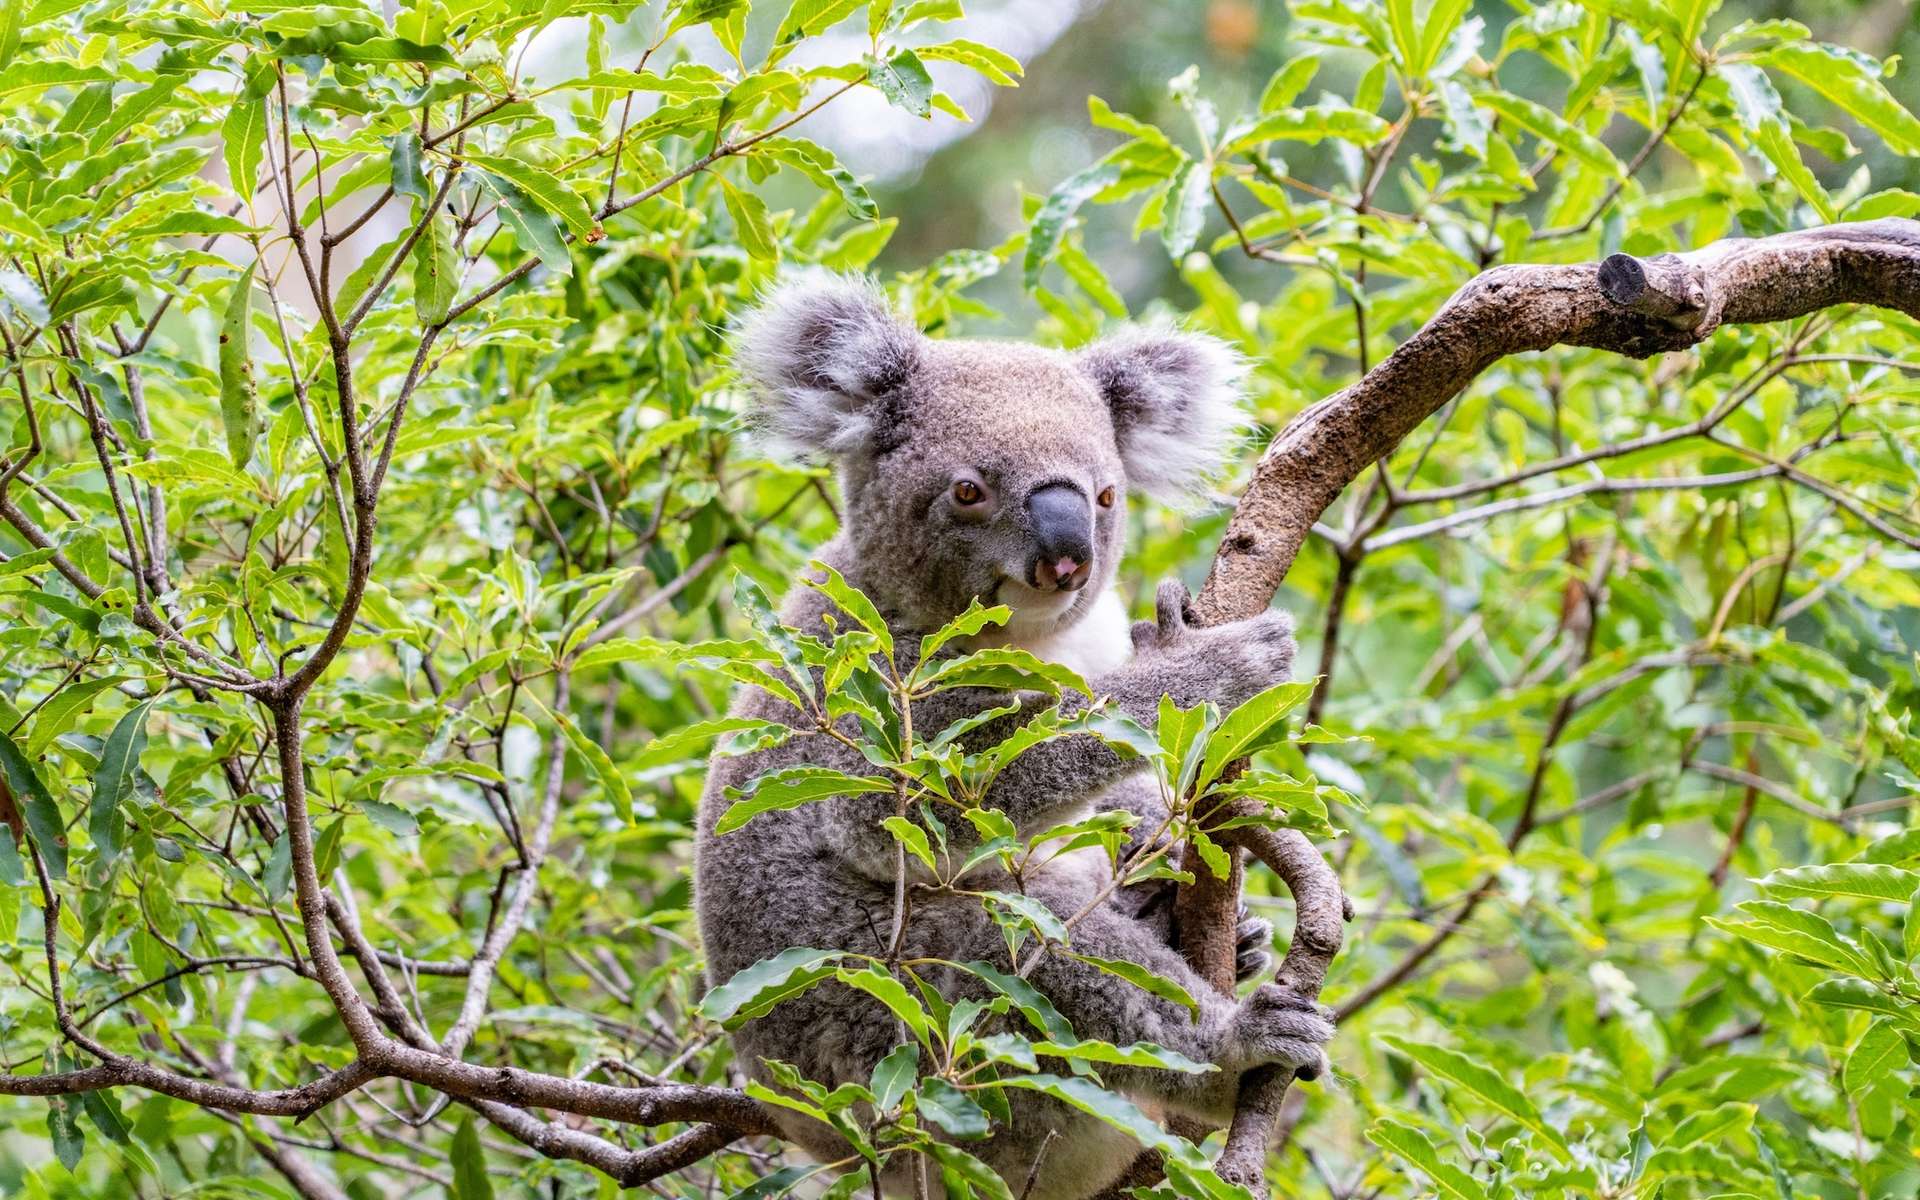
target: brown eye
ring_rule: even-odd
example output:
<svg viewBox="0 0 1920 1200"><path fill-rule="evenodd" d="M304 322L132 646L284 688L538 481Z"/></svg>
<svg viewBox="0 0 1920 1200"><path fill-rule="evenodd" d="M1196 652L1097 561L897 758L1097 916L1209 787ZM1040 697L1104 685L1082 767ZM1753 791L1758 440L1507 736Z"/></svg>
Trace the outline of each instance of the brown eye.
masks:
<svg viewBox="0 0 1920 1200"><path fill-rule="evenodd" d="M954 485L953 496L957 503L968 506L980 503L984 498L984 492L978 484L970 480L961 480Z"/></svg>
<svg viewBox="0 0 1920 1200"><path fill-rule="evenodd" d="M1114 505L1115 495L1113 487L1109 486L1100 491L1097 497L1097 501L1100 507L1105 508L1110 508Z"/></svg>

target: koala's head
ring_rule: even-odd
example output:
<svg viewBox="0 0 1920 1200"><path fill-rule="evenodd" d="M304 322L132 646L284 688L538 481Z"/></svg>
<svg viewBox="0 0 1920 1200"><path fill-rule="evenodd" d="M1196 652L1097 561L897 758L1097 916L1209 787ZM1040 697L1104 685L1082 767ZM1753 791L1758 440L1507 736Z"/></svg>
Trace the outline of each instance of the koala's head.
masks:
<svg viewBox="0 0 1920 1200"><path fill-rule="evenodd" d="M881 606L914 627L933 628L960 612L975 598L1014 610L1007 632L1017 637L1044 635L1077 621L1112 579L1122 550L1127 496L1132 489L1172 500L1190 495L1224 460L1238 423L1238 359L1224 344L1204 336L1168 331L1133 331L1070 353L1013 342L928 339L896 315L871 284L824 276L783 286L743 322L736 340L736 360L758 397L757 424L788 447L836 463L844 495L843 536L851 546L859 585Z"/></svg>

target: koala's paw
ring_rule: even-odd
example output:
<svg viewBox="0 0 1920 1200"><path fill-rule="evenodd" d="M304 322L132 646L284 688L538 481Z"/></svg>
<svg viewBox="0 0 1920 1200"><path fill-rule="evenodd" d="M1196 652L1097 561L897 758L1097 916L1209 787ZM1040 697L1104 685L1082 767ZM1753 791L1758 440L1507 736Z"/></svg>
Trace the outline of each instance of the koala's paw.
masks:
<svg viewBox="0 0 1920 1200"><path fill-rule="evenodd" d="M1243 983L1265 971L1272 962L1271 948L1273 928L1270 920L1251 914L1242 904L1237 932L1236 963L1236 980Z"/></svg>
<svg viewBox="0 0 1920 1200"><path fill-rule="evenodd" d="M1249 1065L1272 1064L1291 1068L1301 1079L1314 1080L1329 1067L1323 1047L1335 1033L1331 1010L1270 984L1262 986L1242 1002L1235 1018L1235 1032L1240 1049Z"/></svg>
<svg viewBox="0 0 1920 1200"><path fill-rule="evenodd" d="M1295 648L1292 617L1274 609L1241 621L1204 628L1193 625L1190 598L1183 584L1170 580L1158 588L1155 622L1138 622L1131 632L1136 653L1155 656L1163 673L1164 690L1183 706L1210 700L1227 710L1274 685L1290 681Z"/></svg>

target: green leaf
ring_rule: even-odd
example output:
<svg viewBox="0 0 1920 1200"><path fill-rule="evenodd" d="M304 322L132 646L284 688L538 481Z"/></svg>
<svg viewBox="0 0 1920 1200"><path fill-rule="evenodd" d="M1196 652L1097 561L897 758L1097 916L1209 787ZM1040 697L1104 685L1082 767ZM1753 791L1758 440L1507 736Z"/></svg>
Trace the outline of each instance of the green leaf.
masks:
<svg viewBox="0 0 1920 1200"><path fill-rule="evenodd" d="M815 559L808 562L809 574L803 575L802 582L826 596L847 616L854 620L861 628L872 634L882 647L882 652L891 660L894 648L892 633L886 622L869 598L846 582L839 572L825 562ZM978 608L977 599L972 602L971 611Z"/></svg>
<svg viewBox="0 0 1920 1200"><path fill-rule="evenodd" d="M1166 134L1156 126L1125 113L1114 110L1109 104L1098 96L1090 95L1088 99L1089 119L1094 126L1114 130L1161 147L1170 147L1171 143Z"/></svg>
<svg viewBox="0 0 1920 1200"><path fill-rule="evenodd" d="M875 1067L871 1077L870 1088L875 1097L874 1107L877 1113L888 1113L894 1110L912 1085L917 1074L921 1048L914 1042L903 1042L887 1054Z"/></svg>
<svg viewBox="0 0 1920 1200"><path fill-rule="evenodd" d="M453 1172L452 1200L493 1200L494 1192L486 1167L485 1156L471 1112L463 1112L460 1122L455 1131L449 1153Z"/></svg>
<svg viewBox="0 0 1920 1200"><path fill-rule="evenodd" d="M352 43L329 46L326 56L334 61L352 63L416 63L431 66L458 66L458 60L444 47L423 45L401 38L378 37Z"/></svg>
<svg viewBox="0 0 1920 1200"><path fill-rule="evenodd" d="M92 679L78 680L63 687L42 705L34 718L31 732L25 743L24 752L30 758L39 758L52 743L90 709L99 694L125 681L125 675L107 675Z"/></svg>
<svg viewBox="0 0 1920 1200"><path fill-rule="evenodd" d="M1807 999L1815 1003L1836 1007L1873 1012L1892 1017L1912 1028L1920 1031L1920 1013L1916 1013L1913 1007L1890 995L1879 986L1862 979L1848 978L1824 980L1808 991Z"/></svg>
<svg viewBox="0 0 1920 1200"><path fill-rule="evenodd" d="M1908 111L1866 67L1858 54L1822 43L1806 41L1784 42L1777 43L1762 54L1760 61L1795 78L1880 136L1895 153L1920 156L1920 118Z"/></svg>
<svg viewBox="0 0 1920 1200"><path fill-rule="evenodd" d="M931 1047L934 1039L933 1027L921 1002L896 978L874 963L869 962L855 968L841 967L834 973L839 982L872 996L886 1006L924 1044Z"/></svg>
<svg viewBox="0 0 1920 1200"><path fill-rule="evenodd" d="M508 156L468 152L465 156L469 162L489 173L509 182L522 193L533 198L545 212L559 218L577 238L589 243L598 239L600 232L585 200L551 173L516 158Z"/></svg>
<svg viewBox="0 0 1920 1200"><path fill-rule="evenodd" d="M995 890L981 893L981 899L989 903L989 908L998 919L1011 922L1018 926L1030 927L1039 937L1053 943L1064 945L1068 939L1068 932L1063 920L1038 898L1019 893Z"/></svg>
<svg viewBox="0 0 1920 1200"><path fill-rule="evenodd" d="M1281 683L1260 692L1226 714L1207 737L1205 754L1198 777L1193 786L1202 792L1211 785L1232 762L1249 757L1271 746L1286 741L1286 717L1311 696L1315 685L1310 681Z"/></svg>
<svg viewBox="0 0 1920 1200"><path fill-rule="evenodd" d="M41 854L52 880L66 879L67 843L63 818L40 776L10 736L0 731L0 774L4 774L9 788L22 808L26 826L35 847Z"/></svg>
<svg viewBox="0 0 1920 1200"><path fill-rule="evenodd" d="M805 38L821 33L859 9L866 0L793 0L774 35L774 47L782 48Z"/></svg>
<svg viewBox="0 0 1920 1200"><path fill-rule="evenodd" d="M933 82L919 56L912 50L902 49L885 61L869 58L868 63L868 82L885 96L890 104L921 118L930 117L933 93Z"/></svg>
<svg viewBox="0 0 1920 1200"><path fill-rule="evenodd" d="M1090 685L1068 666L1041 659L1025 649L989 647L959 657L940 660L931 670L917 676L914 695L920 696L951 688L968 687L1007 690L1032 689L1056 695L1069 690L1091 697Z"/></svg>
<svg viewBox="0 0 1920 1200"><path fill-rule="evenodd" d="M991 1126L987 1113L965 1093L944 1079L930 1075L920 1081L916 1092L918 1109L927 1118L953 1136L965 1140L979 1140L990 1136Z"/></svg>
<svg viewBox="0 0 1920 1200"><path fill-rule="evenodd" d="M591 769L612 803L616 813L623 822L631 823L634 817L632 792L623 772L611 759L603 748L578 727L570 716L548 706L538 698L527 694L562 733L569 746Z"/></svg>
<svg viewBox="0 0 1920 1200"><path fill-rule="evenodd" d="M745 747L778 743L793 734L791 727L756 718L725 717L694 723L648 742L635 759L633 766L647 768L679 761L690 756L703 756L714 739L728 735L735 736L720 744L723 751L733 746Z"/></svg>
<svg viewBox="0 0 1920 1200"><path fill-rule="evenodd" d="M47 1127L57 1160L69 1171L74 1171L83 1156L85 1149L85 1136L76 1119L81 1106L77 1098L68 1096L50 1097Z"/></svg>
<svg viewBox="0 0 1920 1200"><path fill-rule="evenodd" d="M779 249L766 204L755 194L741 189L721 177L723 199L743 248L754 258L769 261L779 258Z"/></svg>
<svg viewBox="0 0 1920 1200"><path fill-rule="evenodd" d="M1695 1145L1719 1143L1733 1131L1750 1127L1755 1109L1753 1105L1740 1103L1726 1103L1704 1111L1689 1113L1661 1143L1660 1149L1664 1151L1683 1150Z"/></svg>
<svg viewBox="0 0 1920 1200"><path fill-rule="evenodd" d="M410 128L386 139L389 145L390 183L396 195L407 197L424 204L431 198L422 163L422 146L418 133Z"/></svg>
<svg viewBox="0 0 1920 1200"><path fill-rule="evenodd" d="M24 273L11 269L0 269L0 307L17 313L33 324L44 325L48 323L50 315L46 300L38 285Z"/></svg>
<svg viewBox="0 0 1920 1200"><path fill-rule="evenodd" d="M762 1177L731 1195L728 1200L775 1200L790 1193L800 1183L825 1169L822 1165L805 1164L783 1167Z"/></svg>
<svg viewBox="0 0 1920 1200"><path fill-rule="evenodd" d="M25 0L6 0L0 7L0 75L11 65L20 48L24 14L26 7Z"/></svg>
<svg viewBox="0 0 1920 1200"><path fill-rule="evenodd" d="M726 796L733 801L715 826L715 834L723 835L744 826L754 818L766 812L785 810L830 797L894 791L893 781L879 777L850 775L830 768L803 765L778 769L756 777L741 787L727 789Z"/></svg>
<svg viewBox="0 0 1920 1200"><path fill-rule="evenodd" d="M1275 71L1262 91L1257 109L1262 114L1275 112L1292 105L1317 73L1321 59L1315 54L1310 52L1293 58Z"/></svg>
<svg viewBox="0 0 1920 1200"><path fill-rule="evenodd" d="M1772 122L1760 126L1753 136L1755 144L1779 173L1820 215L1823 220L1832 221L1836 214L1834 204L1811 170L1806 166L1785 122Z"/></svg>
<svg viewBox="0 0 1920 1200"><path fill-rule="evenodd" d="M545 208L510 180L486 171L478 171L477 175L482 183L500 202L498 213L500 221L510 229L521 249L535 254L547 268L563 275L571 275L571 256L558 227Z"/></svg>
<svg viewBox="0 0 1920 1200"><path fill-rule="evenodd" d="M99 67L83 67L72 63L56 61L23 61L12 63L0 72L0 95L61 85L72 85L113 80L113 74Z"/></svg>
<svg viewBox="0 0 1920 1200"><path fill-rule="evenodd" d="M134 780L147 739L146 723L154 701L148 700L129 709L114 726L103 747L95 774L89 814L89 831L98 853L110 861L121 852L126 822L121 807L132 797Z"/></svg>
<svg viewBox="0 0 1920 1200"><path fill-rule="evenodd" d="M268 119L266 96L250 96L243 93L232 100L222 127L222 139L228 176L236 192L244 199L251 199L264 154Z"/></svg>
<svg viewBox="0 0 1920 1200"><path fill-rule="evenodd" d="M1425 1133L1410 1125L1384 1117L1367 1128L1366 1137L1375 1144L1407 1162L1425 1176L1437 1195L1452 1200L1487 1200L1487 1193L1483 1186L1464 1170L1443 1160Z"/></svg>
<svg viewBox="0 0 1920 1200"><path fill-rule="evenodd" d="M1843 1080L1847 1091L1857 1096L1908 1063L1909 1059L1906 1039L1891 1021L1882 1019L1873 1022L1848 1054L1844 1065Z"/></svg>
<svg viewBox="0 0 1920 1200"><path fill-rule="evenodd" d="M253 306L253 277L258 264L256 260L249 263L232 287L220 329L218 356L221 413L230 457L235 467L244 470L253 453L259 425L257 390L250 341Z"/></svg>
<svg viewBox="0 0 1920 1200"><path fill-rule="evenodd" d="M1017 86L1017 80L1024 72L1018 61L1005 52L978 42L965 39L956 39L940 44L916 47L916 51L921 59L953 61L973 70L1000 86Z"/></svg>
<svg viewBox="0 0 1920 1200"><path fill-rule="evenodd" d="M445 321L456 299L460 280L459 257L451 231L437 214L428 220L411 253L414 284L414 301L416 317L424 327L438 325Z"/></svg>
<svg viewBox="0 0 1920 1200"><path fill-rule="evenodd" d="M1087 1040L1069 1044L1042 1042L1032 1045L1033 1051L1039 1054L1082 1061L1121 1064L1175 1071L1188 1074L1206 1074L1220 1069L1214 1064L1195 1061L1179 1053L1151 1043L1138 1042L1123 1046L1096 1040Z"/></svg>
<svg viewBox="0 0 1920 1200"><path fill-rule="evenodd" d="M1118 162L1103 160L1070 177L1053 190L1040 207L1029 229L1023 261L1024 285L1031 289L1037 286L1042 270L1057 248L1073 216L1084 203L1119 180L1123 170Z"/></svg>
<svg viewBox="0 0 1920 1200"><path fill-rule="evenodd" d="M748 6L748 0L684 0L673 11L673 17L666 33L671 34L693 25L723 21L733 14L744 13Z"/></svg>
<svg viewBox="0 0 1920 1200"><path fill-rule="evenodd" d="M886 818L881 822L882 826L891 832L907 851L920 861L931 871L938 870L926 831L903 817L895 815Z"/></svg>
<svg viewBox="0 0 1920 1200"><path fill-rule="evenodd" d="M1517 95L1501 92L1481 92L1474 95L1475 104L1495 112L1508 121L1598 172L1613 178L1624 177L1624 168L1603 143L1540 105Z"/></svg>
<svg viewBox="0 0 1920 1200"><path fill-rule="evenodd" d="M1418 77L1425 77L1437 64L1463 18L1472 8L1471 0L1434 0L1424 19L1419 22L1418 45L1413 57L1413 72Z"/></svg>
<svg viewBox="0 0 1920 1200"><path fill-rule="evenodd" d="M286 831L282 830L273 843L259 882L266 899L271 903L278 903L286 896L291 882L292 874L291 846Z"/></svg>
<svg viewBox="0 0 1920 1200"><path fill-rule="evenodd" d="M1269 112L1250 123L1227 129L1218 152L1222 157L1241 153L1277 139L1316 143L1329 137L1368 147L1385 138L1391 128L1389 123L1375 114L1351 106L1323 105L1312 108L1283 108Z"/></svg>
<svg viewBox="0 0 1920 1200"><path fill-rule="evenodd" d="M804 654L793 633L784 626L766 594L749 576L742 572L735 576L734 599L736 609L748 618L759 641L770 648L777 654L791 679L805 691L812 692L812 675L806 663Z"/></svg>
<svg viewBox="0 0 1920 1200"><path fill-rule="evenodd" d="M1172 980L1156 974L1143 965L1131 961L1102 958L1073 952L1070 956L1120 978L1154 995L1181 1005L1198 1017L1200 1004L1181 985Z"/></svg>
<svg viewBox="0 0 1920 1200"><path fill-rule="evenodd" d="M919 1148L940 1163L944 1170L956 1176L984 1200L1014 1200L1006 1181L988 1165L958 1146L931 1140Z"/></svg>
<svg viewBox="0 0 1920 1200"><path fill-rule="evenodd" d="M1204 226L1206 212L1211 200L1211 184L1210 169L1207 163L1188 160L1180 166L1170 187L1161 228L1161 237L1164 248L1171 259L1178 263L1191 250Z"/></svg>
<svg viewBox="0 0 1920 1200"><path fill-rule="evenodd" d="M1854 857L1858 862L1900 865L1920 858L1920 828L1902 830L1892 835L1877 840Z"/></svg>
<svg viewBox="0 0 1920 1200"><path fill-rule="evenodd" d="M1880 974L1855 942L1840 935L1826 919L1818 914L1776 902L1753 901L1740 904L1735 910L1747 918L1739 922L1710 916L1705 919L1707 924L1778 950L1787 952L1816 963L1866 978L1878 978Z"/></svg>
<svg viewBox="0 0 1920 1200"><path fill-rule="evenodd" d="M753 155L774 159L801 172L823 188L835 191L840 195L850 216L859 221L873 221L879 217L879 208L864 185L826 148L805 139L784 137L768 139L754 147Z"/></svg>
<svg viewBox="0 0 1920 1200"><path fill-rule="evenodd" d="M94 1126L110 1141L122 1146L129 1146L131 1126L121 1109L116 1094L108 1089L83 1093L79 1098L82 1110Z"/></svg>
<svg viewBox="0 0 1920 1200"><path fill-rule="evenodd" d="M1381 1038L1387 1048L1419 1065L1435 1076L1472 1094L1489 1107L1531 1131L1563 1162L1572 1161L1566 1141L1559 1131L1544 1120L1531 1101L1498 1072L1456 1051L1436 1045L1413 1042L1395 1036Z"/></svg>
<svg viewBox="0 0 1920 1200"><path fill-rule="evenodd" d="M741 1017L751 1016L779 1001L795 995L834 973L831 963L843 957L843 952L796 947L747 967L709 991L699 1004L698 1011L706 1019L722 1023Z"/></svg>
<svg viewBox="0 0 1920 1200"><path fill-rule="evenodd" d="M1047 1094L1097 1118L1105 1123L1130 1135L1144 1147L1187 1163L1196 1163L1199 1156L1191 1144L1165 1131L1158 1123L1125 1097L1105 1090L1083 1078L1063 1078L1043 1074L1004 1079L1003 1085Z"/></svg>
<svg viewBox="0 0 1920 1200"><path fill-rule="evenodd" d="M1790 868L1776 870L1757 882L1761 889L1770 894L1787 898L1804 897L1852 899L1906 903L1920 886L1920 874L1892 866L1867 863L1842 863Z"/></svg>
<svg viewBox="0 0 1920 1200"><path fill-rule="evenodd" d="M981 961L958 964L1010 999L1037 1031L1053 1042L1074 1043L1077 1039L1070 1025L1047 998L1025 979L1002 971L991 964Z"/></svg>
<svg viewBox="0 0 1920 1200"><path fill-rule="evenodd" d="M1003 605L983 607L977 597L970 601L967 609L936 631L921 638L918 663L922 668L931 663L940 650L955 639L975 636L988 626L1004 625L1011 615L1011 609Z"/></svg>

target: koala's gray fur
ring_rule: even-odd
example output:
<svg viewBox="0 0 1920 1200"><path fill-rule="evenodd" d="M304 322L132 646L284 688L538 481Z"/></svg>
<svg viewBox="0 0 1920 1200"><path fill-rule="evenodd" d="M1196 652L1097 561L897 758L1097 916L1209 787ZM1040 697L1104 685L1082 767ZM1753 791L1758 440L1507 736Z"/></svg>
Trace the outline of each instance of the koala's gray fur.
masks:
<svg viewBox="0 0 1920 1200"><path fill-rule="evenodd" d="M1172 332L1133 332L1073 354L1017 343L929 340L899 319L872 286L828 278L780 290L739 329L736 358L757 396L762 427L800 452L828 456L838 467L845 508L842 532L818 554L876 603L904 651L978 599L1014 610L999 639L1075 666L1122 709L1151 727L1163 693L1184 707L1208 700L1227 708L1288 677L1294 646L1284 613L1209 629L1188 626L1179 585L1162 586L1157 620L1129 628L1111 585L1121 553L1128 487L1178 498L1224 458L1236 424L1237 360L1213 339ZM802 735L775 749L713 760L698 823L696 901L712 984L796 944L886 955L894 904L895 840L879 823L894 812L890 794L842 798L764 815L725 837L713 834L729 789L767 770L806 762L864 774L870 765L833 739ZM1130 960L1178 982L1202 1004L1197 1020L1185 1009L1063 955L1049 954L1029 977L1082 1036L1122 1044L1149 1041L1221 1068L1204 1076L1103 1065L1102 1078L1154 1113L1180 1112L1217 1124L1229 1118L1240 1073L1262 1063L1317 1070L1332 1029L1324 1014L1265 986L1238 1003L1207 986L1170 947L1165 897L1149 888L1116 893L1072 927L1072 948L1092 956ZM734 1036L741 1063L765 1083L764 1059L786 1060L824 1084L863 1081L896 1040L895 1022L882 1006L845 987L826 984L744 1025ZM1095 739L1071 736L1030 749L998 777L988 797L1025 835L1104 807L1140 812L1139 837L1165 816L1155 784ZM1014 1094L1013 1126L969 1147L1020 1189L1050 1128L1063 1135L1045 1154L1032 1200L1076 1200L1105 1188L1134 1157L1133 1142L1105 1125L1038 1094ZM1041 486L1065 484L1090 499L1112 486L1116 503L1091 509L1091 575L1077 592L1046 592L1030 575L1034 536L1025 501ZM1008 962L1000 931L974 898L916 891L904 937L907 957ZM1112 878L1105 854L1081 850L1028 873L1024 889L1063 919L1081 910ZM929 736L962 717L1007 703L1007 693L973 688L943 693L915 706L913 726ZM817 1156L839 1158L846 1147L828 1127L781 1109L784 1133ZM823 636L831 603L804 586L786 599L783 621ZM733 711L792 725L799 715L781 701L749 688ZM1021 715L989 722L967 741L991 746L1046 701L1034 696ZM1265 922L1243 926L1243 968L1264 966ZM979 481L990 501L962 509L953 494L956 474ZM947 996L982 994L972 975L934 975ZM1016 882L988 866L968 886L1014 891ZM950 836L970 836L966 821L947 822Z"/></svg>

